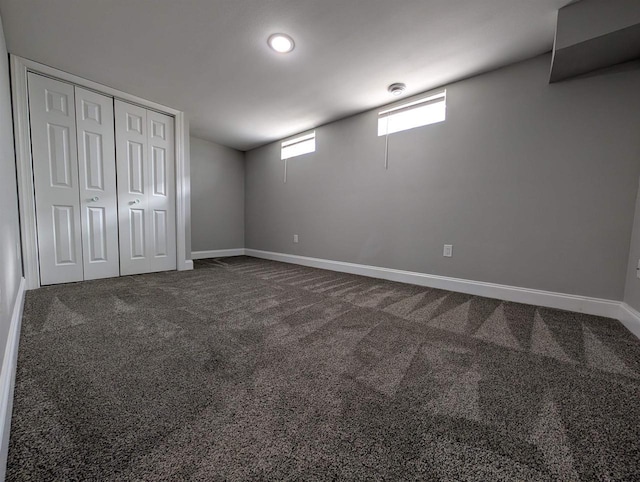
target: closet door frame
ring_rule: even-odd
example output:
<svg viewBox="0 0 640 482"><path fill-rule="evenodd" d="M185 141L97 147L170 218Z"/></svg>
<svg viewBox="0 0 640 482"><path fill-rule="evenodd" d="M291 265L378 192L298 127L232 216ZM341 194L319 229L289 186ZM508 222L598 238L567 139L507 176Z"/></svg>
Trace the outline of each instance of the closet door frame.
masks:
<svg viewBox="0 0 640 482"><path fill-rule="evenodd" d="M11 54L10 58L14 133L15 141L22 250L24 275L27 289L35 289L40 287L36 218L28 102L27 73L31 72L74 84L80 87L174 117L175 121L175 136L176 224L177 270L181 271L193 269L190 246L190 190L189 135L188 122L183 112L141 98L18 56Z"/></svg>

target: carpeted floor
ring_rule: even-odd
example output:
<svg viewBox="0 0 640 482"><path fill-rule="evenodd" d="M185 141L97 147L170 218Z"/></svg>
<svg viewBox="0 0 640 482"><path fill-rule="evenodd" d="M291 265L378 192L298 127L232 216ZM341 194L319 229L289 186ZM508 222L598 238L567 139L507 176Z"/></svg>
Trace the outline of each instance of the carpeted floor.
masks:
<svg viewBox="0 0 640 482"><path fill-rule="evenodd" d="M7 478L11 480L434 480L451 481L640 480L640 343L618 321L244 257L197 262L197 270L126 277L44 288L27 294L18 365Z"/></svg>

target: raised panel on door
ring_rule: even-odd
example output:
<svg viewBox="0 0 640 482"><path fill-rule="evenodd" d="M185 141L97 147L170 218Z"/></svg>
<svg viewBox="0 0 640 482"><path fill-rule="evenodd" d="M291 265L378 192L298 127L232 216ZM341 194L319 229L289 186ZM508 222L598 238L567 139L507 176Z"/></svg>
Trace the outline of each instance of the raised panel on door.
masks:
<svg viewBox="0 0 640 482"><path fill-rule="evenodd" d="M74 265L77 261L77 251L75 243L75 239L77 234L74 224L75 211L73 206L53 205L51 214L53 227L53 238L54 260L57 266Z"/></svg>
<svg viewBox="0 0 640 482"><path fill-rule="evenodd" d="M83 255L82 251L79 184L77 155L74 89L72 85L29 72L28 77L29 105L36 212L38 248L41 284L45 285L83 280Z"/></svg>
<svg viewBox="0 0 640 482"><path fill-rule="evenodd" d="M109 97L77 87L75 89L80 195L80 205L82 216L82 229L84 272L84 279L94 279L120 276L120 267L118 237L118 223L113 99Z"/></svg>
<svg viewBox="0 0 640 482"><path fill-rule="evenodd" d="M148 199L150 214L149 236L151 243L151 271L159 271L176 269L176 219L175 168L174 118L156 112L148 111L148 129L150 164L150 174L148 192Z"/></svg>
<svg viewBox="0 0 640 482"><path fill-rule="evenodd" d="M147 240L145 225L145 209L129 209L130 217L130 243L131 257L134 259L146 258L147 254L146 250Z"/></svg>
<svg viewBox="0 0 640 482"><path fill-rule="evenodd" d="M116 160L118 181L117 188L118 216L119 220L120 270L122 275L136 274L149 272L149 252L148 227L149 223L147 187L147 180L149 176L147 129L147 111L143 108L115 99Z"/></svg>

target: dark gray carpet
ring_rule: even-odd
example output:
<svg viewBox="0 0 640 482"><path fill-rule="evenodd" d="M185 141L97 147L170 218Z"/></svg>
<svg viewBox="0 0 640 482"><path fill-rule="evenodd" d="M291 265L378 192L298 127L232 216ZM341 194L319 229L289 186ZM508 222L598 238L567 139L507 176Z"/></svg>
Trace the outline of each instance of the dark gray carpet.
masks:
<svg viewBox="0 0 640 482"><path fill-rule="evenodd" d="M640 480L640 343L618 321L244 257L199 262L196 270L127 277L44 288L27 294L20 346L7 480L461 480L495 481L502 480Z"/></svg>

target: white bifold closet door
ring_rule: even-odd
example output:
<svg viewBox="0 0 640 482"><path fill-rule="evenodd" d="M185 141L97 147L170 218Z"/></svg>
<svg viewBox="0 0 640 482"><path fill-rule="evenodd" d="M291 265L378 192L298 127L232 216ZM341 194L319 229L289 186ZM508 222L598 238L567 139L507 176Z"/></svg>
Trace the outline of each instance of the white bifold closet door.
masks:
<svg viewBox="0 0 640 482"><path fill-rule="evenodd" d="M78 281L84 280L83 269L76 136L74 88L72 85L30 73L28 73L28 81L33 167L35 190L37 231L41 285Z"/></svg>
<svg viewBox="0 0 640 482"><path fill-rule="evenodd" d="M176 269L175 184L174 118L155 112L116 99L115 106L120 248L120 264L121 274L125 275Z"/></svg>
<svg viewBox="0 0 640 482"><path fill-rule="evenodd" d="M85 280L119 276L118 221L113 99L75 86L80 199L84 274Z"/></svg>
<svg viewBox="0 0 640 482"><path fill-rule="evenodd" d="M33 166L35 190L37 231L41 282L43 285L117 276L119 275L113 105L113 99L52 79L29 72L28 81Z"/></svg>

